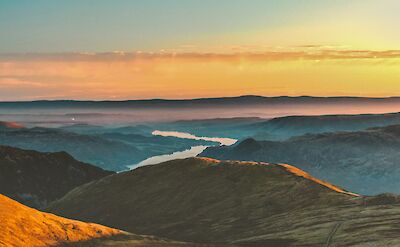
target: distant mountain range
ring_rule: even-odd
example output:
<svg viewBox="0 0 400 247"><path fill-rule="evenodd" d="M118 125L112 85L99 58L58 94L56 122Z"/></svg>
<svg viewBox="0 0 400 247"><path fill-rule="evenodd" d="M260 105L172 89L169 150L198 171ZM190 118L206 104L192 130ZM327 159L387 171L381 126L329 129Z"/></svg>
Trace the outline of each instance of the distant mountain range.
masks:
<svg viewBox="0 0 400 247"><path fill-rule="evenodd" d="M255 139L279 140L283 140L295 136L313 133L335 132L342 131L353 131L362 130L373 127L379 127L400 124L400 113L389 113L385 114L372 114L350 115L332 115L310 116L292 116L275 118L264 122L255 123L250 125L241 126L240 128L247 132L252 131Z"/></svg>
<svg viewBox="0 0 400 247"><path fill-rule="evenodd" d="M123 124L157 122L214 118L238 118L257 117L267 119L277 117L299 115L353 114L398 112L400 108L400 98L396 97L390 98L325 97L272 97L250 96L242 96L238 97L214 98L179 100L166 100L162 99L144 100L110 101L84 101L64 100L20 102L0 102L0 118L4 121L14 121L35 124L39 123L66 124L78 123L103 124Z"/></svg>
<svg viewBox="0 0 400 247"><path fill-rule="evenodd" d="M96 101L72 100L48 100L30 101L0 102L0 107L71 107L130 107L134 106L138 107L171 106L189 106L213 104L227 105L234 104L267 104L286 103L290 104L295 103L325 103L329 104L334 103L344 103L348 104L361 103L370 103L383 104L400 103L400 97L375 98L371 97L325 97L303 96L284 96L268 97L252 95L246 95L242 96L232 97L208 98L186 99L157 99L133 100L111 101L112 100Z"/></svg>
<svg viewBox="0 0 400 247"><path fill-rule="evenodd" d="M294 136L298 136L310 133L318 133L344 131L353 131L362 130L373 127L379 127L400 124L400 113L387 113L385 114L333 115L303 116L295 116L279 117L268 120L260 118L224 118L195 120L175 121L167 123L153 124L149 126L162 130L172 130L192 133L199 136L217 136L241 139L251 137L258 140L284 140Z"/></svg>
<svg viewBox="0 0 400 247"><path fill-rule="evenodd" d="M74 189L61 199L53 203L48 210L61 215L87 221L91 221L142 234L149 234L178 240L223 246L272 246L276 247L313 246L363 246L367 244L374 246L396 246L400 244L397 232L397 224L400 213L399 198L391 195L382 195L374 197L363 197L346 191L341 188L318 179L292 166L252 162L222 161L205 158L191 158L171 161L156 165L144 167L110 176Z"/></svg>
<svg viewBox="0 0 400 247"><path fill-rule="evenodd" d="M316 134L309 134L282 141L258 141L254 139L247 139L231 147L209 147L199 156L211 157L221 159L263 161L294 164L316 176L341 185L352 191L364 194L374 194L386 192L400 193L400 184L399 180L400 172L399 162L400 158L400 125L377 127L362 131L348 132L335 132Z"/></svg>
<svg viewBox="0 0 400 247"><path fill-rule="evenodd" d="M62 197L69 191L74 188L85 183L113 174L113 172L105 171L97 167L87 164L78 161L65 152L51 153L43 153L4 146L0 146L0 193L31 207L42 208L52 201Z"/></svg>

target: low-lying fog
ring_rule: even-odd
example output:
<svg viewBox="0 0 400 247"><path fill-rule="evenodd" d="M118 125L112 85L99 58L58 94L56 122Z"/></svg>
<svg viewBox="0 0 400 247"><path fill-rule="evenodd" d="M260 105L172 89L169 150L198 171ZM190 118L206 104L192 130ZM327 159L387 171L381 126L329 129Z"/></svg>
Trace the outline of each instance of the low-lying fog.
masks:
<svg viewBox="0 0 400 247"><path fill-rule="evenodd" d="M243 106L239 104L227 106L183 107L167 107L155 108L151 107L143 108L64 108L17 108L19 109L0 107L0 117L1 121L12 121L24 123L28 125L39 125L52 126L56 127L60 125L82 123L108 125L117 125L132 124L150 122L164 122L182 120L222 118L247 117L255 117L267 119L284 116L293 115L315 115L338 114L353 114L376 113L398 112L400 108L400 104L372 104L368 103L364 104L307 104L298 103L294 104L247 105Z"/></svg>

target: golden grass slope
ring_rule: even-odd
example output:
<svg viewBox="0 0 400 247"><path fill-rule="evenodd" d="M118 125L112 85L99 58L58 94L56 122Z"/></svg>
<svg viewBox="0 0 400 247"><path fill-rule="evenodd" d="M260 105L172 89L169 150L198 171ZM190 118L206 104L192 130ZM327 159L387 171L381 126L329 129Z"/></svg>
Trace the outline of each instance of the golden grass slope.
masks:
<svg viewBox="0 0 400 247"><path fill-rule="evenodd" d="M36 247L47 246L51 246L88 240L96 238L108 237L125 233L122 231L91 223L86 223L79 221L66 219L52 214L41 212L23 205L0 194L0 246L13 246L17 247L24 246Z"/></svg>

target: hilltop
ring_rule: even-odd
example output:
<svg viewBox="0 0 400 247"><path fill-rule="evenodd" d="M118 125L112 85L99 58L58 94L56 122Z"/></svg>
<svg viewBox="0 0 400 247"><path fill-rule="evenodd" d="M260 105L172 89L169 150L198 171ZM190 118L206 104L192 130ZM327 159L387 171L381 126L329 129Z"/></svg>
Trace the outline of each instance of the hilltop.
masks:
<svg viewBox="0 0 400 247"><path fill-rule="evenodd" d="M281 141L260 141L250 138L229 147L208 147L200 156L212 157L218 159L248 160L255 161L266 161L276 163L285 163L294 164L298 167L305 170L318 177L343 186L352 191L362 194L372 195L386 192L399 193L400 184L398 178L400 174L398 163L400 159L400 125L392 125L394 126L378 127L360 131L346 132L332 132L316 134L308 134Z"/></svg>
<svg viewBox="0 0 400 247"><path fill-rule="evenodd" d="M65 152L49 153L44 153L5 146L0 146L0 193L12 198L27 205L37 208L45 207L50 202L63 196L70 190L85 183L113 174L113 173L91 165L77 161L71 156Z"/></svg>
<svg viewBox="0 0 400 247"><path fill-rule="evenodd" d="M104 224L128 231L159 236L177 240L210 244L225 244L229 246L289 246L293 243L313 244L321 246L335 223L334 216L339 209L357 210L362 200L360 196L318 179L292 166L254 162L222 161L205 158L190 158L182 160L175 160L151 166L141 167L131 171L118 174L78 187L50 206L49 210L61 215ZM305 235L299 239L292 231L299 232ZM326 216L319 218L318 214L326 214ZM301 227L295 226L303 222Z"/></svg>

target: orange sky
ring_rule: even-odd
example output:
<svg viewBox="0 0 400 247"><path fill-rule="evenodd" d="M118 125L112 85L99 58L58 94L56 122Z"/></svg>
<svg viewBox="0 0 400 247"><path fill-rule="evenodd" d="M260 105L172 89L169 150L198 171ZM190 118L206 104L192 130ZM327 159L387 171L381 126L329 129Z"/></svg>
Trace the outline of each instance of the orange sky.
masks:
<svg viewBox="0 0 400 247"><path fill-rule="evenodd" d="M156 98L186 98L232 96L251 94L269 96L292 95L339 96L400 96L400 33L398 29L400 0L306 0L302 1L282 0L201 0L153 0L143 1L109 0L65 1L41 0L34 4L27 0L16 1L6 0L0 3L0 100L69 99L133 99Z"/></svg>
<svg viewBox="0 0 400 247"><path fill-rule="evenodd" d="M185 53L181 54L165 53L108 53L86 54L73 53L61 54L38 54L8 55L0 56L0 99L5 100L36 99L114 99L161 98L187 98L229 96L250 94L270 96L275 95L305 95L328 96L350 95L357 96L387 96L400 95L400 51L360 51L327 49L318 47L308 47L306 48L294 48L289 51L274 51L259 53L235 53L223 54Z"/></svg>

